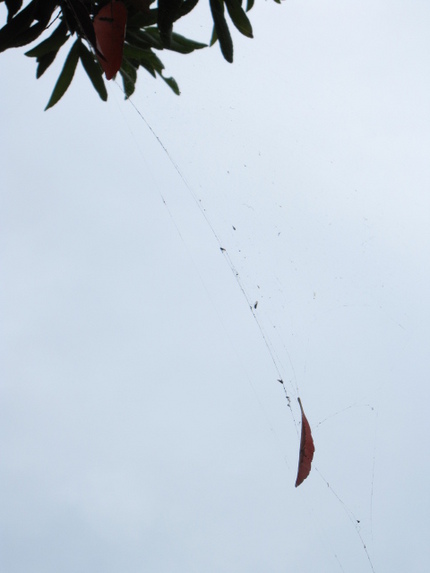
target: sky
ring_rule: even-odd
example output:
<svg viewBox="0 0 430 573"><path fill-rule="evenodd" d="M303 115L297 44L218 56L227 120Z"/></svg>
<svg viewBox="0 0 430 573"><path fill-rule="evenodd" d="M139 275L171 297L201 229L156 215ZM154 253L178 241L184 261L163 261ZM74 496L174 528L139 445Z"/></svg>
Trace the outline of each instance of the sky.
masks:
<svg viewBox="0 0 430 573"><path fill-rule="evenodd" d="M2 53L0 94L1 290L1 501L0 566L5 573L190 573L287 573L427 571L429 566L430 502L427 452L429 387L430 187L430 6L423 1L259 2L250 13L254 40L234 32L235 62L227 65L216 46L185 56L162 52L161 58L182 89L179 98L162 82L141 71L132 104L124 100L119 83L109 82L109 102L102 104L81 68L60 104L44 112L66 52L42 78L35 81L35 63L18 50ZM316 449L311 475L295 489L300 433L299 395L314 435ZM191 38L208 43L211 32L209 8L204 2L175 29Z"/></svg>

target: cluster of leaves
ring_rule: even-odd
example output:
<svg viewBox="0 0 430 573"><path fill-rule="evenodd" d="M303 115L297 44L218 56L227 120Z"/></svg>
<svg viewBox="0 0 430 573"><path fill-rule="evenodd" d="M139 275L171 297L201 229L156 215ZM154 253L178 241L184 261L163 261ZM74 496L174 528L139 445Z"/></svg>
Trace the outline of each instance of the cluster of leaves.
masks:
<svg viewBox="0 0 430 573"><path fill-rule="evenodd" d="M28 51L25 55L35 58L37 63L36 77L40 78L53 62L62 46L71 39L74 39L46 109L55 105L64 94L71 83L79 60L103 102L107 100L107 91L98 57L104 57L98 52L93 23L94 17L102 7L113 0L32 0L23 8L23 0L0 0L5 3L7 10L7 22L0 30L0 52L27 45L35 40L49 28L56 26L50 36ZM197 4L198 0L157 0L156 8L151 8L152 0L122 0L128 9L128 15L122 65L120 71L124 87L125 96L129 97L135 90L138 69L142 67L154 77L160 76L178 96L179 89L175 79L163 75L164 66L155 51L166 49L185 54L207 46L173 32L173 24L180 18L190 13ZM231 20L240 33L250 38L253 36L251 24L246 13L252 8L255 0L247 0L246 10L242 6L242 0L209 0L214 27L210 45L218 41L224 58L229 62L233 62L233 43L225 15L225 7Z"/></svg>

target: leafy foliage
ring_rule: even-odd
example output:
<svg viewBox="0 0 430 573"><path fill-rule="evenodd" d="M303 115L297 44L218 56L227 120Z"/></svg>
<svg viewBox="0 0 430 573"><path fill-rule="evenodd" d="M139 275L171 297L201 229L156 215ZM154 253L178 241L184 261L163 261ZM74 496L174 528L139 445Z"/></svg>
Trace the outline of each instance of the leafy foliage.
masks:
<svg viewBox="0 0 430 573"><path fill-rule="evenodd" d="M98 47L93 22L99 10L114 0L31 0L23 8L23 0L0 0L5 3L7 14L6 24L0 29L0 52L32 43L48 29L54 28L51 34L37 45L26 52L26 56L37 59L36 78L41 77L54 61L62 46L70 40L74 40L65 61L46 109L56 104L67 90L73 79L77 64L81 63L93 86L102 100L107 101L107 92L100 61L105 59ZM204 48L205 44L183 37L173 31L174 22L192 12L199 0L158 0L155 8L150 7L156 0L122 0L127 9L127 23L120 74L122 79L126 99L134 92L139 68L143 68L154 77L160 76L176 95L180 95L179 86L173 78L164 76L164 66L156 53L165 49L185 54ZM242 6L242 0L208 0L214 24L211 45L218 41L224 58L231 63L233 59L233 43L226 17L226 12L239 33L249 38L253 37L252 27L246 12L253 8L254 0L247 0L246 11Z"/></svg>

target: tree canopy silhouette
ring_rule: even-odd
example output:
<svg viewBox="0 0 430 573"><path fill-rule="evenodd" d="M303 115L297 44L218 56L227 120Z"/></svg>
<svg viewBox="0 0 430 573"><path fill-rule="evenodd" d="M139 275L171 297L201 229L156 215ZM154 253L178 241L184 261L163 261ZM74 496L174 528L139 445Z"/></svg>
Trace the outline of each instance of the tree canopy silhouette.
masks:
<svg viewBox="0 0 430 573"><path fill-rule="evenodd" d="M196 7L198 0L32 0L24 4L23 0L0 0L7 8L6 23L0 29L0 52L30 44L43 35L43 40L24 54L35 59L37 64L36 77L40 78L53 62L61 48L67 43L72 43L46 109L56 104L67 90L72 81L77 66L80 61L102 101L107 101L107 92L103 74L110 80L118 71L122 78L125 96L129 97L134 92L138 70L142 67L154 77L160 76L178 96L180 92L175 79L164 75L164 66L156 52L166 49L185 54L208 46L173 32L174 23L179 19L186 16ZM254 0L247 0L246 8L242 6L242 0L208 0L214 26L210 44L219 43L223 57L229 62L233 62L233 44L226 14L239 32L249 38L253 37L252 27L247 14L254 4Z"/></svg>

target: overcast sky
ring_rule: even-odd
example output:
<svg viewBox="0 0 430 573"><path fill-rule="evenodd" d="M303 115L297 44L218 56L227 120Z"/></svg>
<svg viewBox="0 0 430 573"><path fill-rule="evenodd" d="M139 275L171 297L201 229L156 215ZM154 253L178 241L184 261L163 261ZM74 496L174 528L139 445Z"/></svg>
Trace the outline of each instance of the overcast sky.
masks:
<svg viewBox="0 0 430 573"><path fill-rule="evenodd" d="M250 13L255 38L251 41L234 32L235 63L228 66L216 46L188 56L161 53L168 75L174 75L183 93L178 99L163 82L141 72L133 101L178 166L179 173L138 112L124 99L119 86L110 81L108 104L101 103L81 68L60 104L43 113L66 53L40 80L35 81L35 63L18 50L0 55L1 247L2 354L1 367L1 571L7 573L287 573L358 573L427 572L429 567L430 499L428 484L430 289L430 6L425 1L289 1L279 5L260 1ZM299 394L314 434L316 451L312 473L299 488L295 489L300 431ZM206 43L211 33L209 8L203 0L193 16L178 24L176 30ZM255 321L247 304L258 302ZM283 377L291 408L277 379Z"/></svg>

